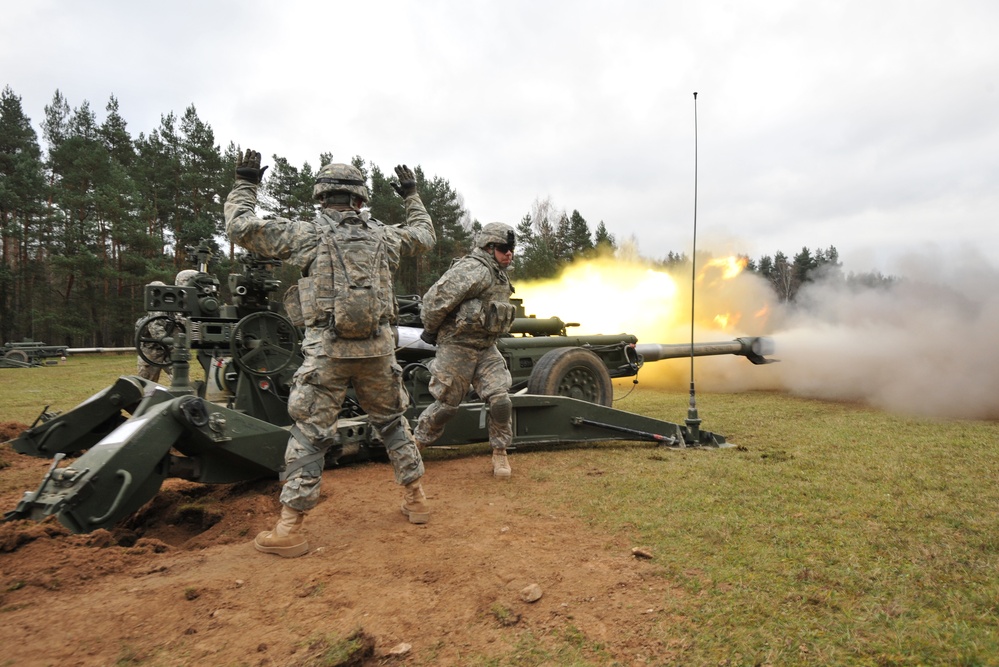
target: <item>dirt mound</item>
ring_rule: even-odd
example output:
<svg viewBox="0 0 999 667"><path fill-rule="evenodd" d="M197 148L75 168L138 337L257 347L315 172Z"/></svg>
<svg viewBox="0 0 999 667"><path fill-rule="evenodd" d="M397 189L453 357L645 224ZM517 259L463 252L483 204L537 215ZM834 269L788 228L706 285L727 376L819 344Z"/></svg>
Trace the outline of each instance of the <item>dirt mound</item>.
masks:
<svg viewBox="0 0 999 667"><path fill-rule="evenodd" d="M6 442L20 435L23 431L27 429L28 425L16 422L0 422L0 443Z"/></svg>
<svg viewBox="0 0 999 667"><path fill-rule="evenodd" d="M74 536L50 518L41 524L25 521L0 524L0 637L7 659L18 665L196 664L303 665L340 639L361 638L355 664L385 664L403 654L408 665L462 665L472 658L501 656L530 640L543 648L550 639L578 633L595 654L588 656L596 665L610 660L642 665L647 657L665 658L669 647L647 643L666 620L659 606L664 595L678 595L660 575L654 560L635 559L624 536L600 535L545 503L542 480L547 457L572 455L550 452L514 456L514 479L503 483L492 479L486 454L429 463L426 485L434 511L429 525L411 525L399 512L401 493L387 464L373 463L325 472L323 501L306 519L311 552L294 560L257 553L250 544L254 534L271 526L278 513L278 481L208 486L171 479L152 502L113 530ZM11 464L0 476L39 460L4 452ZM4 509L13 508L20 496L8 491L0 496ZM57 632L43 619L56 619Z"/></svg>

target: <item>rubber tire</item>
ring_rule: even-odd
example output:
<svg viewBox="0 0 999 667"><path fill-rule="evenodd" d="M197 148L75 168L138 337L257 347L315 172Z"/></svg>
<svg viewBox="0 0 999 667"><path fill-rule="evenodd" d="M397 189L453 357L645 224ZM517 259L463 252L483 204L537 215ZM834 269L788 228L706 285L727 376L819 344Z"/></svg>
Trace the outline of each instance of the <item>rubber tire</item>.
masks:
<svg viewBox="0 0 999 667"><path fill-rule="evenodd" d="M234 387L230 388L226 379L225 378L228 373L234 369L238 372L239 369L230 357L222 366L215 365L214 376L216 385L223 391L228 392L234 395L236 392Z"/></svg>
<svg viewBox="0 0 999 667"><path fill-rule="evenodd" d="M14 349L8 351L4 354L4 358L10 360L27 364L29 361L29 357L26 351L22 350Z"/></svg>
<svg viewBox="0 0 999 667"><path fill-rule="evenodd" d="M610 377L605 365L594 352L581 348L566 347L550 350L540 358L531 373L528 383L528 393L545 395L566 396L609 407L613 400L613 388Z"/></svg>

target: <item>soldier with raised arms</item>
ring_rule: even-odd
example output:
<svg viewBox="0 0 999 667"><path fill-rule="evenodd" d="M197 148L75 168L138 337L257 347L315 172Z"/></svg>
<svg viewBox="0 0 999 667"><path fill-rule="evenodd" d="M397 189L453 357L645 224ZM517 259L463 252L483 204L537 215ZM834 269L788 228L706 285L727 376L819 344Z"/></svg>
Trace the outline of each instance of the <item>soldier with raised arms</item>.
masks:
<svg viewBox="0 0 999 667"><path fill-rule="evenodd" d="M287 410L294 421L285 457L280 517L273 529L259 533L253 543L257 550L286 557L300 556L310 549L302 528L305 514L318 503L325 453L336 444L336 425L349 385L384 443L398 483L405 487L401 510L411 523L426 523L430 512L421 483L425 467L406 418L401 369L394 356L395 297L393 280L401 258L428 252L437 243L433 224L417 192L415 176L404 164L395 169L400 184L392 184L405 202L406 222L401 226L387 226L370 217L364 208L370 199L361 171L348 164L329 164L320 169L313 192L322 209L314 221L296 221L280 218L261 219L255 214L257 187L267 166L260 167L260 153L247 149L236 166L236 182L225 203L226 232L231 241L254 253L283 260L301 268L303 276L284 301L291 321L306 327L302 347L304 362L295 373Z"/></svg>

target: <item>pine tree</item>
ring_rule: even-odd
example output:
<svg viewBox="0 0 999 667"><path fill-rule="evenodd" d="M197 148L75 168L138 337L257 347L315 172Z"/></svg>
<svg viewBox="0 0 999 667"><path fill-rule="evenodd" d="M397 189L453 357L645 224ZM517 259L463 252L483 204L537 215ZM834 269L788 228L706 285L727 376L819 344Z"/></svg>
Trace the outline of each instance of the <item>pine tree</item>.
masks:
<svg viewBox="0 0 999 667"><path fill-rule="evenodd" d="M609 233L603 221L600 221L594 234L594 242L595 248L599 251L615 250L617 247L614 236Z"/></svg>
<svg viewBox="0 0 999 667"><path fill-rule="evenodd" d="M105 227L106 237L102 242L105 261L105 278L101 286L104 305L100 342L108 345L117 333L136 319L132 303L141 299L141 285L148 281L148 267L141 253L135 250L150 247L141 222L138 188L129 171L136 159L134 144L127 130L127 125L120 114L117 99L112 95L106 107L107 116L98 129L98 135L105 152L106 170L95 184L96 215ZM154 248L161 255L163 248Z"/></svg>
<svg viewBox="0 0 999 667"><path fill-rule="evenodd" d="M790 301L793 297L795 288L794 275L794 267L788 260L786 255L780 251L774 254L772 268L770 272L770 280L781 302L785 302Z"/></svg>
<svg viewBox="0 0 999 667"><path fill-rule="evenodd" d="M806 247L802 247L801 251L794 256L792 267L793 293L797 292L803 284L809 281L812 274L817 266L817 262L813 257L811 251Z"/></svg>
<svg viewBox="0 0 999 667"><path fill-rule="evenodd" d="M512 272L520 279L528 279L528 259L535 244L535 239L533 229L533 221L530 214L526 214L515 228L516 242L516 249L512 263ZM473 233L477 233L481 229L481 225L476 220L473 226Z"/></svg>
<svg viewBox="0 0 999 667"><path fill-rule="evenodd" d="M220 147L216 145L212 128L199 118L194 105L190 105L181 120L179 141L180 183L182 194L176 201L179 214L174 221L173 231L178 249L195 246L205 239L210 239L214 247L216 237L224 234L223 196L231 186L231 171L223 166Z"/></svg>
<svg viewBox="0 0 999 667"><path fill-rule="evenodd" d="M549 199L536 201L532 211L523 218L517 228L518 245L513 264L516 277L521 280L528 280L555 277L559 267L553 248L554 229L548 220L552 210Z"/></svg>
<svg viewBox="0 0 999 667"><path fill-rule="evenodd" d="M35 332L31 316L33 312L32 267L38 268L42 262L29 262L32 245L37 248L38 238L36 227L39 221L45 186L43 164L36 134L22 108L21 98L16 95L8 85L0 95L0 338L10 341L15 330L28 333Z"/></svg>
<svg viewBox="0 0 999 667"><path fill-rule="evenodd" d="M224 186L222 199L223 203L234 185L235 176L234 170L242 155L240 148L231 140L222 156ZM236 247L231 241L228 244L228 251L226 255L227 261L231 262L235 261ZM269 180L269 176L264 179L265 184Z"/></svg>
<svg viewBox="0 0 999 667"><path fill-rule="evenodd" d="M685 269L689 272L689 267L690 263L688 257L683 253L669 251L664 259L658 263L665 271L672 273L677 273Z"/></svg>
<svg viewBox="0 0 999 667"><path fill-rule="evenodd" d="M569 219L569 227L567 237L567 244L569 251L569 261L590 255L595 248L587 222L578 211L574 209Z"/></svg>
<svg viewBox="0 0 999 667"><path fill-rule="evenodd" d="M312 199L314 179L307 183L303 181L302 171L290 164L287 159L274 154L272 158L273 162L266 174L265 184L260 193L260 205L265 217L274 216L295 220L311 220L316 214Z"/></svg>
<svg viewBox="0 0 999 667"><path fill-rule="evenodd" d="M435 276L441 275L450 265L453 259L465 255L471 248L471 239L468 229L469 215L463 204L463 200L446 179L435 177L422 189L421 196L434 222L437 234L437 247L433 254L435 260L428 263L427 270ZM430 287L431 281L424 287Z"/></svg>
<svg viewBox="0 0 999 667"><path fill-rule="evenodd" d="M387 176L379 166L371 164L371 186L369 190L371 196L370 209L372 215L381 222L391 225L403 224L405 220L405 212L404 207L400 205L400 200L391 183L392 176ZM420 188L422 172L417 168L417 179L418 189Z"/></svg>
<svg viewBox="0 0 999 667"><path fill-rule="evenodd" d="M140 134L136 141L137 157L135 169L135 179L140 191L141 205L140 213L144 222L147 236L155 240L156 247L162 248L170 244L174 245L172 268L175 271L185 264L186 253L183 247L176 248L174 226L179 226L180 202L183 194L180 188L182 170L179 145L180 141L176 131L176 117L172 112L161 116L159 127L146 136Z"/></svg>
<svg viewBox="0 0 999 667"><path fill-rule="evenodd" d="M115 280L115 270L109 259L109 252L112 222L107 216L120 208L114 205L115 171L89 102L85 101L72 111L63 126L47 126L46 135L60 139L58 143L49 145L48 167L52 175L51 218L53 229L51 266L53 298L45 299L46 328L67 343L77 337L85 337L88 344L99 345L110 332L109 286ZM48 118L56 118L61 97L58 93Z"/></svg>

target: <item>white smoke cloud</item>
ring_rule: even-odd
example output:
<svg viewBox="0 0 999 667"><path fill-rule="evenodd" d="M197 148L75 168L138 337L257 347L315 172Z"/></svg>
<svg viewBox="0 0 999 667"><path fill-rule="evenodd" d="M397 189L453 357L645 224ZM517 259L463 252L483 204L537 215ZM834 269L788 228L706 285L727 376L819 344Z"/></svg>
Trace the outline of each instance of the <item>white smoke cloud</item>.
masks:
<svg viewBox="0 0 999 667"><path fill-rule="evenodd" d="M800 396L861 402L890 411L934 417L999 419L999 351L996 347L996 334L999 330L999 272L975 255L942 262L938 256L910 256L901 267L900 279L888 288L851 291L841 283L821 282L806 286L799 295L794 309L784 310L784 321L773 332L781 362L769 369L783 389Z"/></svg>
<svg viewBox="0 0 999 667"><path fill-rule="evenodd" d="M722 270L707 266L697 274L694 339L698 342L725 341L744 336L770 336L774 341L778 363L756 366L740 356L698 357L694 364L694 377L698 391L776 390L803 397L860 403L887 411L938 418L999 419L999 272L980 255L965 250L960 256L909 255L892 272L896 282L879 288L849 286L842 275L804 285L792 304L781 304L766 280L749 272L725 279ZM620 252L614 257L577 265L554 281L516 286L532 312L582 323L573 333L635 333L640 343L682 343L690 341L690 275L666 275L632 252ZM677 389L688 388L691 376L689 358L647 363L638 374L641 385ZM617 380L618 392L629 389L631 379Z"/></svg>

